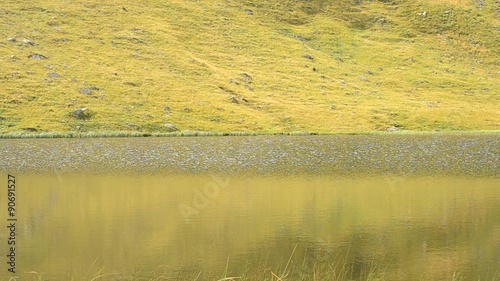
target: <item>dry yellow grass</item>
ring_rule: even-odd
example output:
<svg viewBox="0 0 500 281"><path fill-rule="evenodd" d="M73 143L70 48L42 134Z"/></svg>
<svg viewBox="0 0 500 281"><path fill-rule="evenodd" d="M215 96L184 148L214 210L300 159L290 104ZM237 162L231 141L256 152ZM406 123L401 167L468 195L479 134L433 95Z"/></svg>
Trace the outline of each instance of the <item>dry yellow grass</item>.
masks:
<svg viewBox="0 0 500 281"><path fill-rule="evenodd" d="M173 124L182 131L315 132L355 132L382 131L394 126L404 130L420 131L439 130L500 130L500 56L498 4L495 0L484 0L481 7L477 1L457 0L416 1L339 1L333 4L318 0L306 1L185 1L175 0L166 2L152 1L138 4L132 1L7 1L0 9L0 133L72 131L97 132L125 131L164 132L170 130L164 124ZM89 119L80 120L72 113L79 108L88 108ZM42 54L46 59L27 58L33 54ZM81 94L81 88L93 90L91 95ZM50 77L49 73L58 73L59 78Z"/></svg>

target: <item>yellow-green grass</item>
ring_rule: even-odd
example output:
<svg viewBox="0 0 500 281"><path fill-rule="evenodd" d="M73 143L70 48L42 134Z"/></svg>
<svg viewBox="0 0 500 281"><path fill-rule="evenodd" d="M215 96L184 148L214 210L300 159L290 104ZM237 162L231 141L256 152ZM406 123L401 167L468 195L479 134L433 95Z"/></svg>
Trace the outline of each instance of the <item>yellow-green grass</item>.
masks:
<svg viewBox="0 0 500 281"><path fill-rule="evenodd" d="M6 1L0 9L0 134L74 132L112 134L117 132L162 134L170 130L165 124L174 124L180 131L270 133L311 132L324 133L385 131L389 126L411 131L435 131L500 130L500 26L498 1L492 0L477 1L469 0L397 0L393 1L341 0L333 2L319 0L303 1L276 1L250 0L232 1L186 0L136 2L132 1L92 1ZM77 119L72 111L88 107L86 120ZM80 89L95 86L91 95L80 94ZM48 58L41 60L27 58L31 54L40 54ZM54 71L60 78L48 77Z"/></svg>
<svg viewBox="0 0 500 281"><path fill-rule="evenodd" d="M99 280L114 280L117 278L126 278L126 280L141 280L145 281L170 280L199 280L234 281L259 280L272 281L301 280L355 280L372 281L395 280L389 276L387 269L388 265L385 267L378 266L373 263L367 268L362 268L357 279L354 278L354 269L352 264L340 257L334 261L329 262L322 264L311 264L312 268L307 268L305 264L292 266L287 265L283 268L271 268L263 265L259 267L257 271L255 268L247 268L243 274L232 275L227 273L227 268L210 271L196 270L182 275L167 266L160 266L155 270L151 272L142 272L134 268L128 271L121 272L107 273L104 266L98 267L93 265L85 274L75 272L66 276L66 280L86 280L90 281ZM23 275L31 280L37 281L52 280L47 274L34 271L26 271ZM440 276L441 280L447 280L452 281L465 280L461 271L458 269L447 276ZM492 272L487 280L498 280L500 274L498 270L496 272ZM423 273L422 276L415 276L415 279L424 280L436 280L431 276L426 276ZM439 270L436 268L436 275L439 275ZM479 276L476 280L482 280Z"/></svg>

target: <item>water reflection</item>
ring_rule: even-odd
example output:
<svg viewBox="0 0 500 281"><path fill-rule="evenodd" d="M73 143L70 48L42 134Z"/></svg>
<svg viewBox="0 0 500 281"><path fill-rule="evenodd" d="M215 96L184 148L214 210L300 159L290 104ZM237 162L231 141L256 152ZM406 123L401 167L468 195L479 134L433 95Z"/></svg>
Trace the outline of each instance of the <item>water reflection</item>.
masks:
<svg viewBox="0 0 500 281"><path fill-rule="evenodd" d="M245 277L249 280L271 280L274 275L290 280L307 280L333 278L363 280L378 277L388 280L451 280L454 275L469 280L487 280L499 275L497 270L500 260L500 192L498 179L489 177L410 176L393 178L385 176L281 175L266 176L206 175L132 175L126 176L25 174L19 176L19 214L21 229L19 236L19 272L35 271L50 279L63 280L73 277L91 279L98 274L108 274L109 280L163 276L176 280L216 280L225 276ZM181 206L189 209L188 220Z"/></svg>

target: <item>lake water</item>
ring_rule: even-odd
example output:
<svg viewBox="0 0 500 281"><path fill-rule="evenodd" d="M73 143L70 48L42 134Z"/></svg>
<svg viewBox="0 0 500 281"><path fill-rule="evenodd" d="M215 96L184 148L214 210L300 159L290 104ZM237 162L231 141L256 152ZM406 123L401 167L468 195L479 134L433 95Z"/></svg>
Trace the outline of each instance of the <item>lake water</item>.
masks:
<svg viewBox="0 0 500 281"><path fill-rule="evenodd" d="M8 272L8 228L0 232L0 280L18 277L22 280L186 280L334 280L498 280L500 275L500 140L496 135L404 136L382 136L233 137L203 138L74 139L38 140L0 140L0 174L6 190L8 174L16 176L16 274ZM1 219L8 226L7 197L1 196Z"/></svg>

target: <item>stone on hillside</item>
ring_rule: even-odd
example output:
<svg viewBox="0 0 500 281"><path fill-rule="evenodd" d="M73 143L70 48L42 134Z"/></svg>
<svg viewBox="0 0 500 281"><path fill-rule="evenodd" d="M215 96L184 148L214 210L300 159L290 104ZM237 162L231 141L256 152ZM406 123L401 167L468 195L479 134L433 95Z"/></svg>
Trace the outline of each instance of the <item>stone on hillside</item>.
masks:
<svg viewBox="0 0 500 281"><path fill-rule="evenodd" d="M52 72L54 73L49 73L49 77L54 78L60 78L61 77L58 73Z"/></svg>
<svg viewBox="0 0 500 281"><path fill-rule="evenodd" d="M240 74L244 77L245 81L250 82L254 81L253 80L252 78L249 74L245 73Z"/></svg>
<svg viewBox="0 0 500 281"><path fill-rule="evenodd" d="M43 55L39 54L35 54L37 53L33 54L32 54L28 56L28 58L40 60L47 59L47 57Z"/></svg>
<svg viewBox="0 0 500 281"><path fill-rule="evenodd" d="M30 41L32 40L27 39L23 39L23 43L27 44L28 45L34 46L35 45L34 42Z"/></svg>
<svg viewBox="0 0 500 281"><path fill-rule="evenodd" d="M365 76L362 75L358 78L361 78L359 79L366 82L370 82L369 81Z"/></svg>
<svg viewBox="0 0 500 281"><path fill-rule="evenodd" d="M92 94L92 90L88 88L82 88L78 91L83 94L90 95Z"/></svg>
<svg viewBox="0 0 500 281"><path fill-rule="evenodd" d="M231 96L230 98L232 103L239 104L239 101L235 98L237 97Z"/></svg>
<svg viewBox="0 0 500 281"><path fill-rule="evenodd" d="M394 132L399 130L397 127L393 126L388 128L385 130L388 132Z"/></svg>
<svg viewBox="0 0 500 281"><path fill-rule="evenodd" d="M86 113L88 109L86 108L80 108L82 109L78 109L73 112L74 116L78 119L84 119L89 116L88 115L84 113Z"/></svg>
<svg viewBox="0 0 500 281"><path fill-rule="evenodd" d="M166 123L165 125L166 129L170 132L177 131L179 130L175 125L170 123Z"/></svg>
<svg viewBox="0 0 500 281"><path fill-rule="evenodd" d="M307 54L303 56L305 57L304 58L312 60L314 60L314 57L311 55Z"/></svg>
<svg viewBox="0 0 500 281"><path fill-rule="evenodd" d="M248 9L247 9L244 11L248 14L246 15L253 15L254 14L252 10Z"/></svg>
<svg viewBox="0 0 500 281"><path fill-rule="evenodd" d="M13 43L17 41L15 38L7 38L8 41Z"/></svg>

